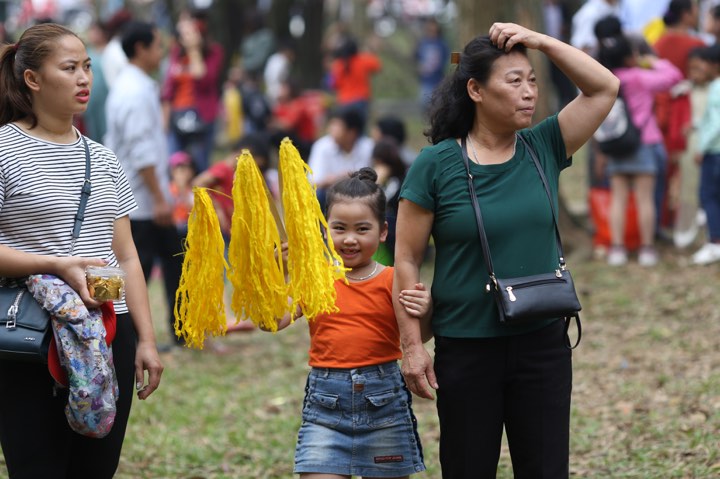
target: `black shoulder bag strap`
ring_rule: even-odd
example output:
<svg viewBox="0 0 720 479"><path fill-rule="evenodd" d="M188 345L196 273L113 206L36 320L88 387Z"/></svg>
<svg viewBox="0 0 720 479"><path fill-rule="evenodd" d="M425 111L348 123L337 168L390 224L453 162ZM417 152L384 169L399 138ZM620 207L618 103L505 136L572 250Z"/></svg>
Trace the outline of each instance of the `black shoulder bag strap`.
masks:
<svg viewBox="0 0 720 479"><path fill-rule="evenodd" d="M492 287L492 284L497 285L496 278L490 252L489 245L485 231L480 208L478 202L472 175L470 171L469 160L467 149L467 137L461 138L461 147L463 159L466 170L469 190L476 221L484 259L488 270L489 277L489 281L486 286L486 291L489 292ZM554 225L559 262L559 266L563 272L567 268L563 252L561 238L558 226L557 218L548 183L545 175L534 150L526 140L521 135L516 134L529 153L542 182L549 201ZM574 315L576 322L578 333L578 337L575 345L571 345L568 334L570 323L572 318L565 318L565 332L566 344L568 348L573 349L579 344L582 332L579 315Z"/></svg>
<svg viewBox="0 0 720 479"><path fill-rule="evenodd" d="M79 236L84 218L84 214L91 191L91 164L89 146L84 135L80 135L84 145L86 162L85 167L85 175L81 192L80 202L74 220L70 250L69 254L72 256L75 244Z"/></svg>

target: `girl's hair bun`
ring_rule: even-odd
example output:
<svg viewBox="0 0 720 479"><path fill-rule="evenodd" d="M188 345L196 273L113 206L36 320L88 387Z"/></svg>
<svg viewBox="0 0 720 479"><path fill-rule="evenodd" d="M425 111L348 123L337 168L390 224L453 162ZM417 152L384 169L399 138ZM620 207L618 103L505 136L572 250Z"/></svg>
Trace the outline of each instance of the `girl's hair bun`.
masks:
<svg viewBox="0 0 720 479"><path fill-rule="evenodd" d="M375 183L378 177L376 172L372 168L368 167L364 167L357 171L352 173L351 176L352 178L356 178L363 181L369 181Z"/></svg>

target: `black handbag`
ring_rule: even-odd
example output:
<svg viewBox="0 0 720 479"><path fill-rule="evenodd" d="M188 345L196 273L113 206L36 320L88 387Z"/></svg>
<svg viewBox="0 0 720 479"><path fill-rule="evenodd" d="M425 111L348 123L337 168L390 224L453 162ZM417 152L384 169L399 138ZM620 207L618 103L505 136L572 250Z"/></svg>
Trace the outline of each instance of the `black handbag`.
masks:
<svg viewBox="0 0 720 479"><path fill-rule="evenodd" d="M50 315L34 298L25 285L24 280L11 280L3 279L0 283L0 359L7 360L41 363L46 363L49 345L53 333L50 324ZM89 148L86 140L83 135L86 161L85 176L81 193L80 202L74 221L70 251L71 256L76 241L79 236L88 199L91 193Z"/></svg>
<svg viewBox="0 0 720 479"><path fill-rule="evenodd" d="M495 274L487 238L485 231L469 164L467 149L467 139L463 138L461 142L463 158L468 178L468 187L475 216L484 259L488 270L489 280L486 286L486 292L493 294L497 306L500 322L519 323L557 318L563 318L565 322L566 344L571 350L578 346L581 338L581 324L579 314L581 308L570 272L567 268L562 249L562 244L555 211L546 177L533 149L521 135L516 135L527 149L537 170L549 200L554 223L558 256L558 269L552 272L529 276L510 278L497 278ZM567 332L573 317L577 323L578 336L575 344L571 345Z"/></svg>
<svg viewBox="0 0 720 479"><path fill-rule="evenodd" d="M175 134L181 137L190 136L198 136L204 134L208 129L208 124L201 118L197 109L193 108L186 108L172 111L170 117L170 124L172 129Z"/></svg>

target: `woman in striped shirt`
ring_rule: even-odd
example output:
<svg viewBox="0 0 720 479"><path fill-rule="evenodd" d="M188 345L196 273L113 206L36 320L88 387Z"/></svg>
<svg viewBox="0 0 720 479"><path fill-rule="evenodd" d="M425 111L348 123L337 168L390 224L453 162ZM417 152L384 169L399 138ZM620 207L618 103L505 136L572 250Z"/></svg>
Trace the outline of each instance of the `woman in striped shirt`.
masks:
<svg viewBox="0 0 720 479"><path fill-rule="evenodd" d="M85 267L92 265L120 266L126 273L126 300L115 302L117 333L112 345L120 392L113 430L104 439L91 439L72 432L62 411L67 401L67 390L58 389L45 366L4 360L0 362L0 442L10 478L112 478L117 467L135 385L139 399L146 399L158 386L163 368L156 349L146 287L131 234L128 213L136 206L126 178L114 154L105 147L88 139L91 162L92 193L88 201L81 232L71 255L71 232L84 180L85 150L81 135L73 126L73 116L86 110L92 84L90 59L81 40L71 31L59 25L41 24L27 29L16 44L5 46L0 52L0 277L18 278L45 273L59 276L77 292L90 309L101 305L91 298L85 280Z"/></svg>

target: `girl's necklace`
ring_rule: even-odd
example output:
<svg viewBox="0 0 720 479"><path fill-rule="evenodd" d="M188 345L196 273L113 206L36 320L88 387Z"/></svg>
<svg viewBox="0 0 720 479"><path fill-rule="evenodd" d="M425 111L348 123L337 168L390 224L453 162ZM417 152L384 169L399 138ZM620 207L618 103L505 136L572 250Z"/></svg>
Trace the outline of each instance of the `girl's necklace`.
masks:
<svg viewBox="0 0 720 479"><path fill-rule="evenodd" d="M350 275L346 274L346 277L355 281L362 281L368 279L374 275L377 271L379 264L376 260L373 270L367 275L362 277L354 277Z"/></svg>

